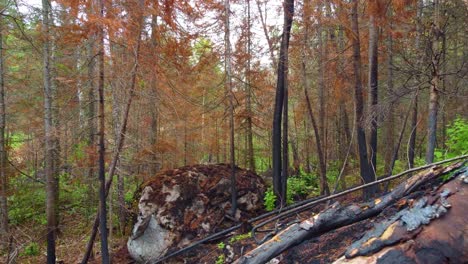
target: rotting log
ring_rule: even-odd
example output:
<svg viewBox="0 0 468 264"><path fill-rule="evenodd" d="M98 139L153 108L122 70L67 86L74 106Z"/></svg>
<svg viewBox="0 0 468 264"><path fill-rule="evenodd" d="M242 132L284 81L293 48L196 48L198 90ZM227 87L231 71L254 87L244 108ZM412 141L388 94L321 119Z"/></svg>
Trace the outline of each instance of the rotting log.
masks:
<svg viewBox="0 0 468 264"><path fill-rule="evenodd" d="M392 191L386 195L367 203L359 204L353 204L342 208L338 203L333 204L330 208L300 223L294 224L284 230L265 243L249 252L234 262L238 264L257 263L264 263L288 249L302 242L307 239L323 234L327 232L368 218L377 215L387 207L413 191L425 183L437 177L454 170L462 166L464 162L459 162L446 167L437 166L417 174L406 181L400 184Z"/></svg>

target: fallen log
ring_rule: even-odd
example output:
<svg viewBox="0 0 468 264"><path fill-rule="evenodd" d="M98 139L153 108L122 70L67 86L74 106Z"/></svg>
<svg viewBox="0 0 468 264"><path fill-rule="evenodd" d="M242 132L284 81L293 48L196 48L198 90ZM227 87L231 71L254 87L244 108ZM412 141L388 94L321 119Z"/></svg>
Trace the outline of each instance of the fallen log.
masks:
<svg viewBox="0 0 468 264"><path fill-rule="evenodd" d="M338 203L333 204L330 208L300 223L294 224L285 229L268 241L243 256L233 263L239 264L254 263L264 263L288 249L302 242L307 239L323 234L327 232L368 218L377 215L387 207L396 202L403 197L409 194L423 184L437 177L461 167L464 162L459 162L444 168L439 166L430 169L415 175L399 185L392 191L386 195L364 204L353 204L342 208Z"/></svg>

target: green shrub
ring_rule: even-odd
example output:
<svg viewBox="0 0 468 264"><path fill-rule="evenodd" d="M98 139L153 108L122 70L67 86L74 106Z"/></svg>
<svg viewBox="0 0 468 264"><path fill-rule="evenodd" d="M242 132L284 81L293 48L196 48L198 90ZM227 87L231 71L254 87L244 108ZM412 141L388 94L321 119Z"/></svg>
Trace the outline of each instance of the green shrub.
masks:
<svg viewBox="0 0 468 264"><path fill-rule="evenodd" d="M35 242L31 242L26 245L23 250L20 254L20 256L38 256L40 253L39 244Z"/></svg>
<svg viewBox="0 0 468 264"><path fill-rule="evenodd" d="M11 178L10 183L10 188L16 190L8 197L9 209L9 221L14 225L21 224L28 221L33 221L44 226L46 222L45 207L45 200L46 196L45 192L45 188L41 185L30 180L23 176L18 176L20 177Z"/></svg>
<svg viewBox="0 0 468 264"><path fill-rule="evenodd" d="M466 154L468 150L468 121L459 117L457 117L452 124L448 125L446 131L447 138L446 143L446 149L436 149L434 154L436 159L438 160L451 158L457 156Z"/></svg>
<svg viewBox="0 0 468 264"><path fill-rule="evenodd" d="M267 211L271 211L275 209L275 203L277 198L273 191L272 187L269 187L265 193L264 200L264 204L265 208Z"/></svg>
<svg viewBox="0 0 468 264"><path fill-rule="evenodd" d="M229 241L229 243L235 243L242 240L247 239L252 237L252 233L251 232L247 232L249 233L241 234L237 235L232 237Z"/></svg>
<svg viewBox="0 0 468 264"><path fill-rule="evenodd" d="M222 248L223 250L226 246L224 242L221 242L217 244L217 247L222 250Z"/></svg>
<svg viewBox="0 0 468 264"><path fill-rule="evenodd" d="M224 264L225 262L225 256L226 255L222 254L218 256L216 260L215 264Z"/></svg>
<svg viewBox="0 0 468 264"><path fill-rule="evenodd" d="M308 174L301 171L298 176L289 177L287 181L287 195L286 204L292 204L297 200L301 200L308 197L313 195L317 195L318 191L317 182L317 177L312 174ZM264 205L267 211L272 211L275 207L275 203L277 199L276 195L274 194L273 190L270 186L265 193L264 200Z"/></svg>

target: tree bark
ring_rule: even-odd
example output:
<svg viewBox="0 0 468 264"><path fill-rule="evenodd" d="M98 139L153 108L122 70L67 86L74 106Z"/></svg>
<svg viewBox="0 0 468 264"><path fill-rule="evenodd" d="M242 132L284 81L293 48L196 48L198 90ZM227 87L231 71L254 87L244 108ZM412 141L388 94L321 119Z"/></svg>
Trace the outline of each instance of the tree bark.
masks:
<svg viewBox="0 0 468 264"><path fill-rule="evenodd" d="M321 145L325 145L325 65L326 57L325 52L326 42L324 46L323 35L323 31L322 18L324 14L320 11L317 20L318 24L317 35L318 50L317 54L318 60L317 59L318 67L318 96L319 106L318 121L319 134L316 134L316 137L320 137L323 144ZM317 9L322 10L323 8L322 4L319 4ZM325 150L321 150L322 154Z"/></svg>
<svg viewBox="0 0 468 264"><path fill-rule="evenodd" d="M107 211L106 197L105 180L105 119L104 96L104 55L105 57L104 48L104 26L102 23L99 27L98 36L98 60L99 66L98 87L98 107L99 129L98 133L99 135L99 142L98 172L98 176L100 184L99 193L99 220L101 244L101 251L102 263L110 263L110 259L108 247ZM104 7L103 0L98 0L100 17L104 19Z"/></svg>
<svg viewBox="0 0 468 264"><path fill-rule="evenodd" d="M432 79L430 84L429 99L428 134L428 138L426 152L426 163L432 163L434 160L434 153L436 145L437 121L438 112L439 108L439 97L440 81L441 77L440 72L440 61L442 53L439 43L440 38L444 33L441 31L439 21L440 12L439 8L439 0L435 0L433 4L434 6L434 11L432 29L431 65L432 69Z"/></svg>
<svg viewBox="0 0 468 264"><path fill-rule="evenodd" d="M373 173L375 179L376 174L377 164L377 136L378 114L377 110L378 100L378 50L379 32L379 28L376 24L375 17L371 14L369 24L369 75L368 79L369 97L369 114L371 118L370 127L369 149L370 163L370 167Z"/></svg>
<svg viewBox="0 0 468 264"><path fill-rule="evenodd" d="M418 120L418 95L416 95L415 100L413 107L411 123L411 132L408 145L408 168L414 168L414 162L416 147L417 130ZM423 7L424 5L423 0L418 0L417 7L416 37L415 46L416 46L416 50L420 50L421 47L420 40L422 34L421 30L422 20L421 22L422 16ZM421 58L417 62L417 66L421 68ZM421 89L418 86L417 90ZM422 56L419 57L422 58Z"/></svg>
<svg viewBox="0 0 468 264"><path fill-rule="evenodd" d="M225 0L225 28L225 42L226 52L225 56L226 78L226 91L228 95L229 103L229 124L230 152L231 174L231 215L234 217L237 209L237 192L236 183L235 160L235 146L234 123L234 98L232 85L231 66L231 55L230 32L230 0Z"/></svg>
<svg viewBox="0 0 468 264"><path fill-rule="evenodd" d="M286 176L288 167L284 168L285 163L288 163L284 161L285 157L287 160L287 155L282 157L281 142L281 133L282 115L285 110L285 92L287 88L288 64L288 52L290 33L294 11L294 0L285 0L283 4L284 10L284 18L283 31L277 70L277 83L275 99L274 114L273 118L272 147L273 177L273 190L281 205L286 205ZM288 153L287 146L287 135L283 135L283 149L286 145L286 150L283 150L283 154ZM282 132L287 131L287 128Z"/></svg>
<svg viewBox="0 0 468 264"><path fill-rule="evenodd" d="M57 188L58 180L56 144L55 145L56 130L55 123L53 119L53 93L51 71L52 66L51 61L50 34L50 2L47 0L42 0L42 28L44 37L43 48L43 65L44 99L44 121L45 143L45 160L46 194L47 239L47 263L52 264L56 262L55 243L57 232L57 196L58 192Z"/></svg>
<svg viewBox="0 0 468 264"><path fill-rule="evenodd" d="M364 108L363 99L363 94L361 76L362 66L361 66L360 43L358 20L358 0L352 0L351 26L353 34L352 38L353 54L353 63L355 83L354 95L355 103L355 114L359 157L360 169L360 174L364 182L367 183L371 182L375 180L375 176L370 167L367 153L366 138L364 123L364 116L363 112ZM364 190L364 197L367 198L371 197L375 192L376 187L370 187Z"/></svg>
<svg viewBox="0 0 468 264"><path fill-rule="evenodd" d="M246 118L247 126L247 152L248 168L255 172L255 161L253 141L253 128L252 119L253 115L252 106L252 97L251 74L251 19L250 0L247 0L247 28L248 26L247 33L247 55L246 82L247 95L246 102L247 120Z"/></svg>
<svg viewBox="0 0 468 264"><path fill-rule="evenodd" d="M93 155L89 155L87 176L88 186L88 197L90 202L97 202L95 190L95 184L96 180L95 176L96 156L96 144L95 140L96 130L96 116L95 75L95 38L94 33L88 40L86 47L88 61L87 84L87 108L86 115L88 134L87 144ZM90 2L91 8L90 13L93 14L95 13L93 6L93 1Z"/></svg>
<svg viewBox="0 0 468 264"><path fill-rule="evenodd" d="M2 245L8 245L9 232L8 219L7 196L8 181L7 176L7 156L5 126L6 128L6 115L5 92L5 71L4 64L3 41L3 16L0 16L0 238L1 236L0 243ZM0 10L5 7L0 3ZM0 246L0 250L7 247Z"/></svg>
<svg viewBox="0 0 468 264"><path fill-rule="evenodd" d="M394 76L393 71L393 37L389 32L387 39L387 82L387 91L386 93L388 98L390 98L390 102L389 109L387 115L385 137L385 166L384 171L386 172L391 171L392 163L392 159L395 143L394 126L395 128L395 113L394 115L395 108L395 104L391 98L394 92L394 84L393 80ZM392 24L390 24L389 29L392 30Z"/></svg>
<svg viewBox="0 0 468 264"><path fill-rule="evenodd" d="M319 129L317 125L313 114L311 105L307 89L305 86L304 90L307 106L308 112L311 119L315 135L317 151L319 157L319 161L320 187L320 194L323 195L329 195L330 193L326 176L326 171L325 160L320 138L318 134L319 133Z"/></svg>

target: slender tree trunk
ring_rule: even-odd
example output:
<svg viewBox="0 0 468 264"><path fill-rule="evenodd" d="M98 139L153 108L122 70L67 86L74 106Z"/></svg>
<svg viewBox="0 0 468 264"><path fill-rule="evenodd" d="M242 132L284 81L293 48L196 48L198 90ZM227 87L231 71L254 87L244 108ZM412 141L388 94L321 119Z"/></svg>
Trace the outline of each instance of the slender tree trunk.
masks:
<svg viewBox="0 0 468 264"><path fill-rule="evenodd" d="M361 76L362 66L361 66L360 43L358 21L358 0L353 0L352 3L351 26L353 34L352 38L353 54L353 63L355 83L354 95L355 103L355 119L356 124L360 169L360 174L364 182L367 183L374 181L375 177L371 170L367 154L366 137L364 123L364 117L363 112L364 108L363 99L363 94ZM367 198L371 197L375 192L375 187L369 187L364 190L364 197Z"/></svg>
<svg viewBox="0 0 468 264"><path fill-rule="evenodd" d="M87 176L88 186L88 201L93 203L97 202L96 198L95 185L96 179L95 175L96 155L96 144L95 140L96 130L96 111L95 80L95 49L94 45L95 40L95 36L90 36L90 37L86 45L88 62L87 91L87 108L86 115L88 134L88 140L87 145L92 151L90 152L94 155L89 155ZM93 1L91 1L91 13L94 14Z"/></svg>
<svg viewBox="0 0 468 264"><path fill-rule="evenodd" d="M275 70L278 64L278 63L274 55L273 43L269 35L266 22L266 17L264 18L262 9L261 4L259 0L256 0L256 2L258 10L260 17L261 22L265 37L266 38L269 49L270 60L271 60L272 66ZM265 17L267 13L268 12L265 12Z"/></svg>
<svg viewBox="0 0 468 264"><path fill-rule="evenodd" d="M441 86L442 94L445 95L446 93L446 76L444 76L444 73L446 73L447 63L446 59L447 47L447 39L445 34L443 34L442 37L441 58L441 65L440 69L441 71L440 75L442 76L441 79ZM440 147L445 149L446 137L447 115L447 106L446 101L447 103L446 97L441 97L440 104L441 102L441 126L440 131L441 129L441 134Z"/></svg>
<svg viewBox="0 0 468 264"><path fill-rule="evenodd" d="M158 97L157 88L158 90L157 75L157 68L159 64L159 58L156 54L155 59L153 66L150 70L152 71L150 83L150 99L151 107L150 112L151 116L150 135L150 142L152 146L152 151L156 153L152 154L153 158L151 161L153 163L151 167L151 174L155 174L158 170L157 161L156 146L158 138L157 139L158 117L158 113L159 105L157 95ZM154 53L158 54L157 30L157 16L153 15L152 19L151 28L151 47ZM202 140L203 143L203 137Z"/></svg>
<svg viewBox="0 0 468 264"><path fill-rule="evenodd" d="M341 158L344 160L349 145L351 141L351 135L352 133L350 129L347 111L346 108L346 104L345 97L341 96L339 100L339 123L341 124L339 133L341 137L345 139L344 144L340 144L339 149L340 147ZM338 29L338 34L337 43L340 54L341 54L338 59L339 61L337 68L338 68L338 78L344 80L345 78L344 59L342 54L345 52L344 37L343 28L341 25ZM354 152L352 152L352 155L354 155Z"/></svg>
<svg viewBox="0 0 468 264"><path fill-rule="evenodd" d="M307 68L306 63L307 59L306 52L302 57L301 69L302 71L302 82L303 84L307 110L312 123L312 126L314 131L317 151L319 162L319 171L320 179L319 177L320 185L320 191L321 195L329 195L330 191L329 190L328 183L326 177L326 164L323 146L322 145L322 141L323 137L320 137L320 127L317 123L313 113L309 95L308 90L310 85L307 76ZM305 27L304 40L304 49L307 49L309 45L309 34L308 36L309 28L309 23L306 23ZM304 20L308 19L308 15L304 12ZM311 3L309 1L304 4L307 5ZM321 70L321 74L323 74Z"/></svg>
<svg viewBox="0 0 468 264"><path fill-rule="evenodd" d="M314 117L312 110L311 104L306 86L304 90L307 106L308 112L311 119L315 135L317 151L319 157L319 161L320 187L320 194L323 195L329 195L330 193L326 176L326 171L325 160L324 155L322 149L320 137L318 136L319 130Z"/></svg>
<svg viewBox="0 0 468 264"><path fill-rule="evenodd" d="M125 140L125 135L127 130L130 108L132 104L135 92L139 62L141 40L141 36L140 36L143 25L143 16L140 16L139 26L138 33L139 31L135 52L135 57L134 66L132 69L129 93L124 109L119 134L118 132L119 137L118 137L109 168L107 173L108 177L107 181L105 182L104 197L107 197L112 184L113 178ZM86 247L86 251L81 262L83 264L87 263L90 257L91 253L100 223L101 213L99 212L95 218L94 221L90 238ZM140 7L142 11L143 5L141 0L140 2Z"/></svg>
<svg viewBox="0 0 468 264"><path fill-rule="evenodd" d="M418 120L418 95L416 90L415 104L414 102L411 121L411 132L409 140L408 153L408 165L409 169L414 168L414 162L416 147L417 130ZM421 30L423 5L424 5L423 0L418 0L417 7L417 17L416 30L417 32L416 37L416 41L415 45L417 50L421 49L420 39L422 34ZM421 58L417 61L418 63L417 67L421 67ZM419 83L419 78L417 80ZM416 89L419 90L419 87Z"/></svg>
<svg viewBox="0 0 468 264"><path fill-rule="evenodd" d="M390 33L387 39L387 92L387 97L391 100L387 116L385 136L385 143L386 147L385 152L385 172L391 171L392 158L395 145L395 137L394 133L395 121L395 117L394 113L395 109L395 104L391 98L394 89L393 74L393 39Z"/></svg>
<svg viewBox="0 0 468 264"><path fill-rule="evenodd" d="M115 78L111 82L112 110L112 117L114 141L116 142L120 136L122 110L121 107L121 100L123 96L124 98L122 91L124 91L123 82ZM122 234L124 233L126 216L125 212L124 191L124 181L123 176L121 172L116 172L117 180L117 185L118 215L120 230ZM125 65L128 63L127 58L123 50L117 47L117 45L111 44L111 50L113 57L117 57L121 54L122 61L118 62ZM112 212L108 212L110 213L109 219L112 220ZM121 166L120 159L117 164L118 167ZM112 195L108 201L112 202Z"/></svg>
<svg viewBox="0 0 468 264"><path fill-rule="evenodd" d="M251 75L251 19L250 12L251 14L250 5L250 0L247 0L247 22L248 26L247 39L247 52L248 56L247 60L246 79L247 96L246 100L247 100L246 104L247 116L247 150L248 168L255 172L255 160L253 142L253 130L252 117L253 115L251 97L252 99Z"/></svg>
<svg viewBox="0 0 468 264"><path fill-rule="evenodd" d="M306 158L305 171L307 173L311 173L311 170L310 165L311 167L310 158L310 153L309 130L308 123L304 118L305 139L304 141L305 147L304 145Z"/></svg>
<svg viewBox="0 0 468 264"><path fill-rule="evenodd" d="M232 86L231 65L231 55L230 32L230 0L225 0L226 24L225 38L226 52L225 58L226 68L226 87L228 95L229 101L229 113L230 115L229 120L230 134L229 132L230 142L230 152L231 174L231 215L234 217L237 209L237 191L236 184L235 161L235 152L234 117L234 98Z"/></svg>
<svg viewBox="0 0 468 264"><path fill-rule="evenodd" d="M3 41L3 16L0 16L0 238L0 245L8 245L9 232L8 219L7 196L8 181L7 176L7 159L6 140L5 136L6 120L5 89L5 73L4 64ZM0 3L0 10L5 7ZM0 251L2 250L3 246L0 246Z"/></svg>
<svg viewBox="0 0 468 264"><path fill-rule="evenodd" d="M370 134L369 145L370 166L375 178L377 162L377 130L378 114L377 110L378 100L378 48L379 32L379 28L376 24L375 18L371 14L369 24L369 75L368 80L369 96L369 114L371 118Z"/></svg>
<svg viewBox="0 0 468 264"><path fill-rule="evenodd" d="M434 11L432 29L432 50L431 54L432 72L432 79L430 85L429 97L428 132L428 136L426 152L426 163L428 164L434 162L434 153L436 145L437 121L438 112L439 108L439 100L440 78L441 80L440 71L440 60L441 52L439 40L443 33L440 29L439 20L440 13L439 6L439 0L434 0Z"/></svg>
<svg viewBox="0 0 468 264"><path fill-rule="evenodd" d="M286 182L287 168L282 167L286 163L283 159L287 159L287 155L282 157L281 144L281 134L282 114L286 107L284 106L285 98L285 92L287 84L288 68L288 51L290 35L294 10L294 0L285 0L283 5L284 9L284 18L283 31L278 64L277 82L273 121L272 144L273 179L273 186L274 192L282 206L286 204ZM286 139L282 141L287 143L287 136L283 135ZM288 153L286 143L286 149L282 153Z"/></svg>
<svg viewBox="0 0 468 264"><path fill-rule="evenodd" d="M99 137L98 177L100 182L99 195L99 222L101 238L101 249L102 263L110 263L110 259L108 247L107 211L106 199L105 178L105 121L104 94L104 42L104 27L101 23L99 27L98 38L98 61L99 65L98 90L98 107L99 129L98 133ZM98 0L99 6L100 17L104 19L104 7L103 0Z"/></svg>
<svg viewBox="0 0 468 264"><path fill-rule="evenodd" d="M47 0L43 0L42 3L43 10L42 10L44 42L43 43L43 64L44 94L44 120L45 142L45 165L46 187L46 204L47 226L47 263L50 264L55 263L56 259L55 247L55 243L57 231L57 176L58 178L57 171L55 167L56 163L56 153L54 141L55 135L55 131L53 117L53 94L52 87L51 66L50 29L50 2Z"/></svg>
<svg viewBox="0 0 468 264"><path fill-rule="evenodd" d="M325 151L326 140L325 127L325 106L326 102L325 95L325 78L326 58L327 60L326 51L326 37L324 44L323 35L323 31L322 19L324 15L322 10L324 9L321 3L318 6L320 13L317 18L318 24L317 34L318 50L317 54L318 58L318 72L319 70L318 79L318 93L319 109L318 120L319 134L316 134L316 137L320 137L321 139L323 149L321 151L323 154ZM324 156L326 160L326 155L324 155ZM325 164L326 167L326 161Z"/></svg>

